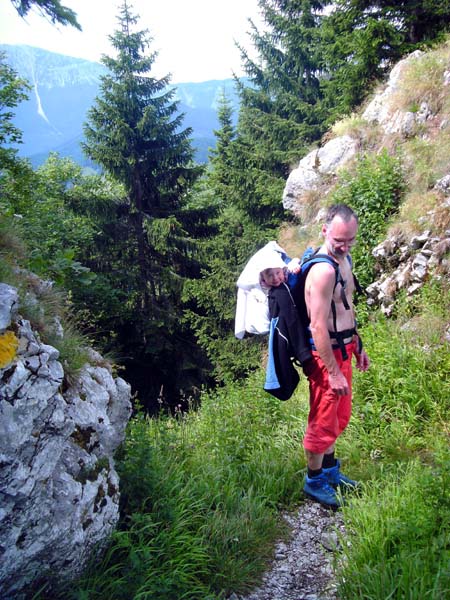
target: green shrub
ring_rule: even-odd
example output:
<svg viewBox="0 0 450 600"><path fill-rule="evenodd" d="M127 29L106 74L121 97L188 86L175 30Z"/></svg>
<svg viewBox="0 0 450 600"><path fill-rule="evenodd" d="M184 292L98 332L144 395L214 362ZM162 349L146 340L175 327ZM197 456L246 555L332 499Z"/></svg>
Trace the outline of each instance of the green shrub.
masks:
<svg viewBox="0 0 450 600"><path fill-rule="evenodd" d="M331 196L331 203L339 202L346 203L354 209L359 218L359 226L358 243L352 252L355 268L362 285L366 286L373 281L375 276L374 269L374 259L371 254L371 250L381 241L386 230L389 219L398 209L404 189L404 183L401 163L398 158L391 157L386 150L378 155L369 155L361 159L358 163L354 174L347 172L342 175L340 183Z"/></svg>

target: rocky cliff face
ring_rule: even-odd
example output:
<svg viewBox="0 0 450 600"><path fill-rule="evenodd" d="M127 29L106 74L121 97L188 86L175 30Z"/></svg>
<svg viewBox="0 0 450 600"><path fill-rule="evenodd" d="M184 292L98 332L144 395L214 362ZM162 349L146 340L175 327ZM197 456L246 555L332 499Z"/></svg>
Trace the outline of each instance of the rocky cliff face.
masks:
<svg viewBox="0 0 450 600"><path fill-rule="evenodd" d="M81 572L92 553L99 549L113 530L118 520L119 482L115 468L113 454L123 439L126 425L131 412L130 387L124 380L113 377L111 369L100 355L91 350L89 361L69 388L64 385L64 371L56 348L42 343L27 321L21 317L17 290L5 284L0 284L0 596L5 599L26 598L24 590L31 581L71 579Z"/></svg>
<svg viewBox="0 0 450 600"><path fill-rule="evenodd" d="M422 229L414 232L391 233L384 242L378 245L373 252L376 259L379 277L367 290L369 304L378 306L387 316L391 314L397 294L402 291L411 296L430 278L450 278L450 262L448 258L450 247L450 172L429 186L435 198L435 207L431 213L424 216ZM420 61L426 54L420 51L416 51L394 66L385 85L378 91L362 113L361 120L368 127L379 132L381 140L379 148L400 144L414 137L429 142L436 133L450 128L448 114L434 113L431 105L425 100L414 110L403 110L398 106L397 95L402 88L405 69L415 61ZM339 170L350 165L364 150L358 137L347 134L332 138L300 160L287 179L283 195L283 206L294 213L302 222L306 222L310 209L309 204L312 192L322 196L327 194L335 183ZM446 97L450 92L450 67L444 71L441 83L441 94ZM438 236L429 230L429 222L443 222ZM323 215L320 211L315 219L320 221Z"/></svg>

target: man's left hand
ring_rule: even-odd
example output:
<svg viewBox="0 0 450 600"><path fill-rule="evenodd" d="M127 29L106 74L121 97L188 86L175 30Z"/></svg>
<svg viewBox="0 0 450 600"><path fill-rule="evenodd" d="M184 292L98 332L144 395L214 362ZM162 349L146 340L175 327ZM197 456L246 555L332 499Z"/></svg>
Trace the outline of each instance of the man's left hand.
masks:
<svg viewBox="0 0 450 600"><path fill-rule="evenodd" d="M370 365L370 362L368 357L365 351L363 349L360 354L356 354L356 368L361 371L367 371Z"/></svg>

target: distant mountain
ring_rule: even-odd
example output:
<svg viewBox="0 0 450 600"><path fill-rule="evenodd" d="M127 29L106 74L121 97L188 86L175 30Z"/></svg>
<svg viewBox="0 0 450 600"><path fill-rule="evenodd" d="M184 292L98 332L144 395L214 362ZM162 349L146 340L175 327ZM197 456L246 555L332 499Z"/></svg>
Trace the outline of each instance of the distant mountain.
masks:
<svg viewBox="0 0 450 600"><path fill-rule="evenodd" d="M86 120L86 115L99 91L100 76L107 71L102 64L59 54L26 45L10 45L0 44L0 51L5 53L7 62L22 78L27 80L32 87L27 101L21 103L15 110L14 124L23 132L23 143L18 147L20 155L29 158L35 167L44 162L49 152L56 151L62 156L69 156L83 166L90 166L89 160L82 154L80 143L83 137L83 124ZM184 126L193 128L192 144L196 151L195 157L198 162L207 162L208 150L216 144L213 130L219 127L217 115L218 101L224 89L234 109L234 120L237 121L239 104L233 78L195 83L183 83L171 85L175 90L180 112L185 114Z"/></svg>

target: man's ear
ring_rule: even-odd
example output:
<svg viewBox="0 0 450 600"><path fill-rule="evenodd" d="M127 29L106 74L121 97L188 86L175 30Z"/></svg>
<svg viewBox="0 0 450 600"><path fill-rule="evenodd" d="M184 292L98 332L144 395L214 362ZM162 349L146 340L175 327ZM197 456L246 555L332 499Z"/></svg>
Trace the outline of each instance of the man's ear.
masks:
<svg viewBox="0 0 450 600"><path fill-rule="evenodd" d="M328 228L326 223L325 222L322 226L322 232L323 236L325 236L327 232L327 230Z"/></svg>

